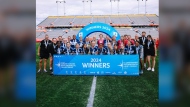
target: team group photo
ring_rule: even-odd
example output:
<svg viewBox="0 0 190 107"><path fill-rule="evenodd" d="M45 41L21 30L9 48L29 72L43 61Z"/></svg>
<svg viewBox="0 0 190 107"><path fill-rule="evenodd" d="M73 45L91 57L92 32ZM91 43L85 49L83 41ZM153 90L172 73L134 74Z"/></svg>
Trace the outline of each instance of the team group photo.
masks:
<svg viewBox="0 0 190 107"><path fill-rule="evenodd" d="M134 107L158 107L158 99L159 49L159 0L154 1L148 0L96 0L43 0L39 1L36 1L36 93L36 104L40 107Z"/></svg>

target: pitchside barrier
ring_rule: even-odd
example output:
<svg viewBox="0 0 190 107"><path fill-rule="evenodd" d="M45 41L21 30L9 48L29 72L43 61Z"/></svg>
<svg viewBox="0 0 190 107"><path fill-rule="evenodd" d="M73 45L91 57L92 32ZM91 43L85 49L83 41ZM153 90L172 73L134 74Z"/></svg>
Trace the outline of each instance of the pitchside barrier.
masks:
<svg viewBox="0 0 190 107"><path fill-rule="evenodd" d="M53 58L53 74L56 75L120 75L124 76L131 75L138 76L139 74L139 56L137 55L54 55Z"/></svg>

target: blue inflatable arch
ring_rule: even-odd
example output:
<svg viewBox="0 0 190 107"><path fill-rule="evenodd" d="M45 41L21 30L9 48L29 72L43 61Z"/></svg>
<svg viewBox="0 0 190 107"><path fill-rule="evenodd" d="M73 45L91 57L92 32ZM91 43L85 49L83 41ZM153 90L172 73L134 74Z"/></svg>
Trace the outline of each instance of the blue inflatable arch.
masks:
<svg viewBox="0 0 190 107"><path fill-rule="evenodd" d="M111 36L116 36L116 38L117 42L120 38L120 36L116 29L109 25L104 23L91 23L93 24L88 24L88 25L81 29L77 35L77 39L81 38L79 37L82 36L83 40L92 33L97 32L101 32L106 34L111 38L113 37Z"/></svg>

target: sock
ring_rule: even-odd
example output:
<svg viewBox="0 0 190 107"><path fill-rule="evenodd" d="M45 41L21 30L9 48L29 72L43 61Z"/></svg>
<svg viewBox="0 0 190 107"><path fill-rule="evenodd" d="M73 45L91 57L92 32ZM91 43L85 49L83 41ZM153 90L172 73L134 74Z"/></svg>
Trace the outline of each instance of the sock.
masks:
<svg viewBox="0 0 190 107"><path fill-rule="evenodd" d="M145 68L146 67L146 63L144 63Z"/></svg>

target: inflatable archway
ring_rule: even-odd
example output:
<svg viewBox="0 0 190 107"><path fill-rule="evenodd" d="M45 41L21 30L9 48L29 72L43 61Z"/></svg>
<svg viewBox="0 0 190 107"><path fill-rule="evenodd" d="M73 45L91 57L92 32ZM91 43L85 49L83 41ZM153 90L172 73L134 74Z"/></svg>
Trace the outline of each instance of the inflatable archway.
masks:
<svg viewBox="0 0 190 107"><path fill-rule="evenodd" d="M115 29L111 26L107 24L103 23L94 23L90 24L81 29L77 35L77 38L78 40L81 35L83 39L84 39L89 35L92 33L97 32L101 32L106 34L111 38L113 37L111 36L116 36L116 40L119 40L120 38L120 36L116 29Z"/></svg>

